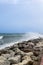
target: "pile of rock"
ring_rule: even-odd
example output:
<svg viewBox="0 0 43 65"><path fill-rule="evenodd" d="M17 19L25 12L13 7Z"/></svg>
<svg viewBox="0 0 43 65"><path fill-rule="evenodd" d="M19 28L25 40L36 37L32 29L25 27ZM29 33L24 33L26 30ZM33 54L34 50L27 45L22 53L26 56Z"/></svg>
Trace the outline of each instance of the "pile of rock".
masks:
<svg viewBox="0 0 43 65"><path fill-rule="evenodd" d="M40 65L40 62L42 50L43 48L41 48L42 46L37 45L40 43L41 44L40 40L41 42L41 39L35 39L33 40L26 41L16 44L13 45L13 46L5 48L5 49L0 50L0 65ZM43 42L43 41L42 40L42 42ZM43 46L43 43L42 44Z"/></svg>

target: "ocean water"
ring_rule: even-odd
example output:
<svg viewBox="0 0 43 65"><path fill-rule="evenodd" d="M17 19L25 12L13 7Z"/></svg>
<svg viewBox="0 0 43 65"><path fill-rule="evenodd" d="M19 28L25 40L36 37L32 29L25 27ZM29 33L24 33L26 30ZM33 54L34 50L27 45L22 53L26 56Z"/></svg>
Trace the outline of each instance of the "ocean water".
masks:
<svg viewBox="0 0 43 65"><path fill-rule="evenodd" d="M43 38L43 35L38 33L28 32L30 33L13 33L11 34L7 33L9 34L5 33L0 33L0 49L10 46L19 42L26 41L31 39L35 39L40 37Z"/></svg>

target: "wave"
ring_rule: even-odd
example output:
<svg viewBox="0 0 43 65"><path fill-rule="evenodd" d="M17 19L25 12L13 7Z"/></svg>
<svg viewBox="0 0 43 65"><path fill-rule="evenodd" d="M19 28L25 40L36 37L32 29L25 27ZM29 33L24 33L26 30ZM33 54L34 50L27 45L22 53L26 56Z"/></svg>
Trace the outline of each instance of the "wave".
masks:
<svg viewBox="0 0 43 65"><path fill-rule="evenodd" d="M2 37L4 36L0 36L0 39L4 38Z"/></svg>
<svg viewBox="0 0 43 65"><path fill-rule="evenodd" d="M20 37L20 39L16 41L4 44L3 43L0 47L0 49L2 49L6 47L12 46L12 45L20 42L27 41L32 39L43 38L43 34L36 33L30 32L28 33L26 33L21 36L23 37ZM3 37L4 36L0 36L0 39L4 38ZM10 40L8 37L7 39ZM12 39L15 37L11 38ZM17 37L19 37L18 35ZM6 36L5 38L6 40Z"/></svg>
<svg viewBox="0 0 43 65"><path fill-rule="evenodd" d="M43 34L36 33L30 32L29 33L25 33L24 37L23 35L23 40L28 40L40 38L43 38Z"/></svg>

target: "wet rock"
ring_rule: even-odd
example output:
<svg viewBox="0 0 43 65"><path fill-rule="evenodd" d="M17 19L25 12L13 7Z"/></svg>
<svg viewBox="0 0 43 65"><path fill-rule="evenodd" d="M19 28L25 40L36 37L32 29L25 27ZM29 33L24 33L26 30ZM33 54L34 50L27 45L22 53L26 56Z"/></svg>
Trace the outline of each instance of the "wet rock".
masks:
<svg viewBox="0 0 43 65"><path fill-rule="evenodd" d="M38 39L34 39L30 41L33 42L35 45L35 43L39 43L40 40L41 42L41 38L36 38Z"/></svg>

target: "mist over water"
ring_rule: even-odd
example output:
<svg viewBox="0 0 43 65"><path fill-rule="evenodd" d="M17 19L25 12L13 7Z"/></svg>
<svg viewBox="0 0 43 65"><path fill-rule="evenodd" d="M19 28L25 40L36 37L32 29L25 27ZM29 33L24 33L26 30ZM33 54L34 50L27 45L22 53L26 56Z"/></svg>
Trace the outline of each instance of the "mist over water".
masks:
<svg viewBox="0 0 43 65"><path fill-rule="evenodd" d="M35 39L40 37L43 38L43 35L38 33L28 32L30 33L18 33L6 34L2 33L4 34L0 34L0 49L7 47L16 43L29 40L30 39Z"/></svg>

